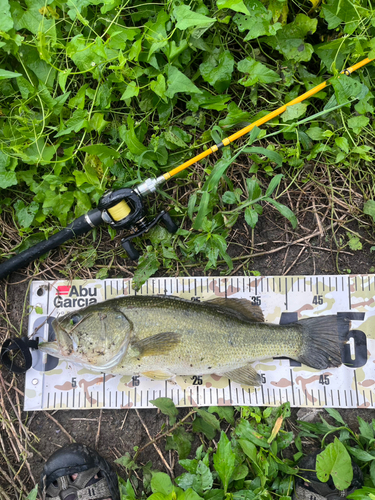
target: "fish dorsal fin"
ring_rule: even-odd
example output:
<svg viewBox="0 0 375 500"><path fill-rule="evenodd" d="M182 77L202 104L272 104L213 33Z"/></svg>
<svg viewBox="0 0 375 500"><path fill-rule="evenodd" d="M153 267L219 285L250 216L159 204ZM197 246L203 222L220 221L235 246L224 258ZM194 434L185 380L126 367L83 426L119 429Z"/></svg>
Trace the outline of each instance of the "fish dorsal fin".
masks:
<svg viewBox="0 0 375 500"><path fill-rule="evenodd" d="M262 310L259 306L253 305L250 301L246 299L230 298L231 299L223 298L215 298L204 303L211 305L216 306L233 314L234 312L238 317L238 313L239 314L246 319L255 322L264 322L264 318Z"/></svg>
<svg viewBox="0 0 375 500"><path fill-rule="evenodd" d="M175 348L179 344L181 339L181 335L177 333L173 332L164 332L139 340L133 341L130 346L139 353L138 357L166 354Z"/></svg>
<svg viewBox="0 0 375 500"><path fill-rule="evenodd" d="M223 373L222 375L228 377L231 381L248 386L259 386L261 382L261 379L259 375L253 367L249 365L247 365L228 372Z"/></svg>

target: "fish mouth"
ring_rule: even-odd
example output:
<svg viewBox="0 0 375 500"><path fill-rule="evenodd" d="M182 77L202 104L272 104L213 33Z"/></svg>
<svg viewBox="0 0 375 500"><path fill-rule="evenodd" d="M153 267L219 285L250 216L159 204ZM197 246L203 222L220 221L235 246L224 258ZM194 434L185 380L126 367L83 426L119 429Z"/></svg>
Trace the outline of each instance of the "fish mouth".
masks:
<svg viewBox="0 0 375 500"><path fill-rule="evenodd" d="M46 353L56 357L58 357L59 350L57 340L50 342L39 342L38 347L39 350Z"/></svg>

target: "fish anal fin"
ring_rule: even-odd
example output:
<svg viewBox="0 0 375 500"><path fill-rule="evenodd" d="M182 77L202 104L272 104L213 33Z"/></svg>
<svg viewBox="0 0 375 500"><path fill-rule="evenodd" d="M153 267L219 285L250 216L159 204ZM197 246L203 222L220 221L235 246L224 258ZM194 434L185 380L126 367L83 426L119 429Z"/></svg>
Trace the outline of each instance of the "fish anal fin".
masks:
<svg viewBox="0 0 375 500"><path fill-rule="evenodd" d="M164 332L156 334L150 337L145 338L141 340L136 340L131 343L131 347L139 353L139 357L165 354L171 351L179 344L181 339L181 335L177 333L173 332Z"/></svg>
<svg viewBox="0 0 375 500"><path fill-rule="evenodd" d="M166 380L172 378L174 375L169 372L170 371L156 370L150 370L152 371L148 371L142 372L142 375L152 379L159 380Z"/></svg>
<svg viewBox="0 0 375 500"><path fill-rule="evenodd" d="M232 381L243 385L250 386L259 386L261 382L261 379L259 375L253 367L249 365L244 366L231 371L223 373L222 375L228 377Z"/></svg>
<svg viewBox="0 0 375 500"><path fill-rule="evenodd" d="M230 298L229 299L220 297L208 301L205 303L216 306L222 309L226 309L233 314L234 312L237 316L239 314L244 317L244 318L253 322L264 322L264 317L262 309L258 305L253 305L250 301L246 299Z"/></svg>

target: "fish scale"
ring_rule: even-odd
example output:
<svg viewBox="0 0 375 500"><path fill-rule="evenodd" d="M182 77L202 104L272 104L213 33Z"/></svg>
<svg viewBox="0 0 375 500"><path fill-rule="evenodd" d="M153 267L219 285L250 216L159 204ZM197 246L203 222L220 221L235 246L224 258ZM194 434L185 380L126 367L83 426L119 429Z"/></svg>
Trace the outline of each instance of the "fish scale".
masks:
<svg viewBox="0 0 375 500"><path fill-rule="evenodd" d="M152 407L151 400L160 396L171 397L177 405L215 405L220 404L249 405L276 405L289 400L292 406L339 407L373 407L375 402L374 393L375 382L372 369L375 353L374 275L353 276L237 277L221 278L160 278L148 280L137 294L131 289L131 280L98 280L66 282L33 282L29 302L34 307L30 316L29 331L31 336L38 327L37 335L47 340L51 332L50 321L45 321L48 316L72 310L68 307L56 307L57 287L75 286L75 290L85 287L91 291L90 297L94 296L95 289L98 302L121 295L148 295L161 294L180 296L193 301L201 301L218 297L246 298L261 307L267 322L286 323L308 316L335 314L347 317L352 323L351 330L341 332L344 343L342 353L344 364L340 367L317 371L286 359L271 359L253 363L254 368L261 374L262 384L259 388L249 388L214 375L179 377L172 381L151 381L145 377L136 377L105 375L86 371L72 363L60 362L37 352L33 353L34 367L26 374L25 401L25 410L72 408L91 408ZM36 313L35 306L43 307L43 315Z"/></svg>

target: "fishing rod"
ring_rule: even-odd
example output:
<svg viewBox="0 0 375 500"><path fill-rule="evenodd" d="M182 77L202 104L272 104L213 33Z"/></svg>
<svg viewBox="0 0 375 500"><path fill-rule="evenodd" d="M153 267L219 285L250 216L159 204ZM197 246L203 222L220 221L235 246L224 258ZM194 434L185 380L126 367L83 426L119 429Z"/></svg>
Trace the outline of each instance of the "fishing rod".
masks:
<svg viewBox="0 0 375 500"><path fill-rule="evenodd" d="M0 279L21 268L26 266L34 260L67 241L78 236L82 235L105 222L118 231L126 229L131 233L120 241L130 259L137 260L140 255L132 243L132 239L140 236L147 232L159 222L163 222L167 230L171 233L177 232L178 227L164 210L151 220L148 219L143 199L167 181L192 165L220 149L229 145L236 140L250 132L253 128L261 126L286 111L287 108L303 101L317 93L329 85L331 81L325 81L298 97L226 138L220 142L168 172L163 174L156 178L149 178L133 188L123 188L105 193L99 201L97 208L92 210L75 220L65 228L55 234L50 238L35 245L13 257L0 265ZM369 63L375 59L365 59L344 70L340 73L349 76L355 71Z"/></svg>

